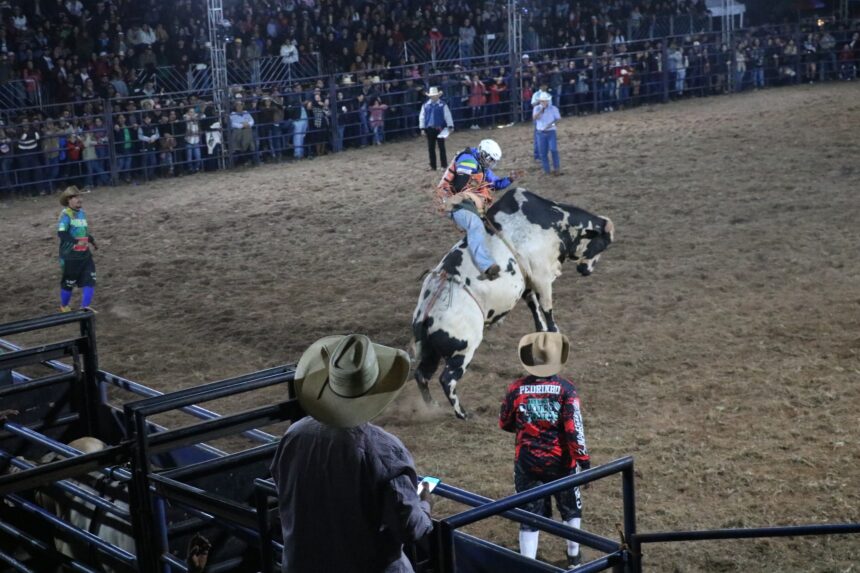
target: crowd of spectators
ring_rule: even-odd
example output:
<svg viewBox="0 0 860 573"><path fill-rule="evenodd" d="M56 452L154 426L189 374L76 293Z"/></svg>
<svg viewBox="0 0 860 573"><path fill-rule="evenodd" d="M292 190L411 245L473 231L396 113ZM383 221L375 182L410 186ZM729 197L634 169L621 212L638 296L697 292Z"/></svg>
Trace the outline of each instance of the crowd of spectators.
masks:
<svg viewBox="0 0 860 573"><path fill-rule="evenodd" d="M188 0L178 0L169 14L153 9L153 0L83 4L81 0L37 0L31 3L0 4L6 26L0 30L0 84L18 74L50 86L56 104L0 112L0 188L25 193L46 193L70 183L92 186L190 174L231 164L304 158L418 134L417 117L429 86L442 88L458 128L479 129L516 120L516 102L522 102L523 117L530 117L531 94L543 83L564 115L609 111L637 104L798 82L856 78L860 44L856 27L813 28L800 35L796 29L762 28L737 36L733 45L720 45L716 34L695 34L663 40L626 41L610 23L625 15L701 9L701 4L689 2L644 4L583 2L532 11L531 26L551 26L559 32L555 49L537 51L517 62L459 59L436 65L414 62L392 67L384 46L399 46L417 35L461 33L465 23L479 33L490 32L504 13L497 3L471 9L464 3L419 4L403 2L385 8L339 0L330 3L251 0L224 7L232 23L228 55L231 61L276 53L278 61L294 60L297 54L320 49L334 73L310 80L284 75L281 82L231 88L229 108L219 115L210 90L167 95L153 70L162 63L180 66L207 56L205 21Z"/></svg>
<svg viewBox="0 0 860 573"><path fill-rule="evenodd" d="M19 79L18 100L35 104L39 95L46 103L74 101L94 97L126 97L135 90L142 90L147 79L158 83L157 68L171 67L181 72L210 61L207 12L202 1L182 0L168 3L158 0L6 0L0 4L3 25L0 29L0 84ZM486 34L504 35L507 25L506 2L494 1L478 2L431 0L402 0L385 4L353 0L225 0L224 15L231 25L225 32L227 59L235 65L268 57L289 66L312 57L327 74L339 71L353 72L417 63L427 51L405 49L406 44L427 48L433 42L456 43L456 56L466 60L475 53L475 40ZM623 39L623 21L631 20L636 26L659 14L704 13L704 0L617 0L613 2L581 0L558 3L552 6L530 1L523 2L526 49L536 49L538 37L543 47L566 44L582 34L592 43L617 42Z"/></svg>

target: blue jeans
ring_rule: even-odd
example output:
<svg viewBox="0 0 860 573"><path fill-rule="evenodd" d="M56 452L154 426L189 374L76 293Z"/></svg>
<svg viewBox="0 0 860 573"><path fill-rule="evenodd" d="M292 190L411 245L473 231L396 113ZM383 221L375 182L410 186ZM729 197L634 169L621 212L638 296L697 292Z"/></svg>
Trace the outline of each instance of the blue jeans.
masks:
<svg viewBox="0 0 860 573"><path fill-rule="evenodd" d="M469 251L476 266L482 273L495 263L486 248L486 232L481 218L473 212L460 208L451 213L452 219L459 228L466 232Z"/></svg>
<svg viewBox="0 0 860 573"><path fill-rule="evenodd" d="M293 121L293 135L294 157L300 159L304 157L304 141L308 125L308 121L304 119Z"/></svg>
<svg viewBox="0 0 860 573"><path fill-rule="evenodd" d="M755 67L752 72L753 84L755 88L762 88L765 86L764 73L764 69L761 67Z"/></svg>
<svg viewBox="0 0 860 573"><path fill-rule="evenodd" d="M539 149L538 136L538 132L535 123L533 134L533 153L535 161L540 159Z"/></svg>
<svg viewBox="0 0 860 573"><path fill-rule="evenodd" d="M155 168L157 167L158 161L157 154L159 153L155 150L145 150L144 153L144 159L145 175L146 179L152 179L154 175Z"/></svg>
<svg viewBox="0 0 860 573"><path fill-rule="evenodd" d="M369 117L367 113L359 111L359 123L360 145L364 146L368 145L369 139L369 135L371 132L369 121Z"/></svg>
<svg viewBox="0 0 860 573"><path fill-rule="evenodd" d="M543 169L545 173L550 173L549 158L548 156L551 152L553 163L553 170L558 171L560 166L560 162L557 144L557 136L555 128L547 131L537 131L540 157Z"/></svg>
<svg viewBox="0 0 860 573"><path fill-rule="evenodd" d="M683 95L685 87L686 72L686 68L680 68L676 71L675 80L675 90L679 95Z"/></svg>
<svg viewBox="0 0 860 573"><path fill-rule="evenodd" d="M339 152L343 151L344 147L344 138L345 134L346 126L341 123L337 127L337 133L335 139L333 143L333 152Z"/></svg>
<svg viewBox="0 0 860 573"><path fill-rule="evenodd" d="M202 167L201 154L201 148L199 144L186 144L186 154L187 168L189 171L196 172L200 171Z"/></svg>
<svg viewBox="0 0 860 573"><path fill-rule="evenodd" d="M379 144L383 143L384 139L384 129L381 125L373 128L374 143Z"/></svg>
<svg viewBox="0 0 860 573"><path fill-rule="evenodd" d="M121 154L117 156L117 171L119 179L124 179L131 178L132 162L132 156L127 154Z"/></svg>
<svg viewBox="0 0 860 573"><path fill-rule="evenodd" d="M59 182L57 181L59 174L59 156L45 159L45 166L44 175L42 178L45 183L44 188L45 190L49 191Z"/></svg>
<svg viewBox="0 0 860 573"><path fill-rule="evenodd" d="M15 184L15 178L12 172L13 164L13 159L11 156L8 156L0 158L0 187L5 188L3 189L10 188Z"/></svg>

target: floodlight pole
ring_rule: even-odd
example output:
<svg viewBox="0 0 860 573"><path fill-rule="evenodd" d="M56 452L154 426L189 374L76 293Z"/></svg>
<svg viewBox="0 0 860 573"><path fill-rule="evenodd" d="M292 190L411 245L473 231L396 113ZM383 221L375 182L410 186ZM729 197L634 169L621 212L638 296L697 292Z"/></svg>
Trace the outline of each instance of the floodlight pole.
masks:
<svg viewBox="0 0 860 573"><path fill-rule="evenodd" d="M225 46L226 40L225 35L226 29L223 14L223 0L207 0L208 28L210 51L210 69L212 82L213 102L220 122L222 137L221 148L220 167L224 168L227 155L226 135L228 131L226 122L229 112L228 81Z"/></svg>

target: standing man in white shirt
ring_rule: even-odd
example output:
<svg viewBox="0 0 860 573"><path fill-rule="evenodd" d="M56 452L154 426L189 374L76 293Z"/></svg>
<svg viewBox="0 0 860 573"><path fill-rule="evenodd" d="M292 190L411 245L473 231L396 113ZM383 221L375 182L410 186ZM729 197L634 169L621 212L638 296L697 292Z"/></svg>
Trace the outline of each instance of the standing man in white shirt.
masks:
<svg viewBox="0 0 860 573"><path fill-rule="evenodd" d="M559 177L560 160L557 145L556 123L560 120L560 114L558 108L551 103L552 97L548 92L541 92L537 105L533 110L533 117L535 125L535 132L538 142L539 155L544 173ZM548 154L552 153L553 169L551 173L550 169Z"/></svg>
<svg viewBox="0 0 860 573"><path fill-rule="evenodd" d="M548 88L548 81L546 76L542 76L539 82L539 89L534 92L531 99L531 105L533 112L539 105L540 98L544 94L549 94L551 99L551 95ZM533 145L534 159L539 162L540 159L537 130L535 127Z"/></svg>

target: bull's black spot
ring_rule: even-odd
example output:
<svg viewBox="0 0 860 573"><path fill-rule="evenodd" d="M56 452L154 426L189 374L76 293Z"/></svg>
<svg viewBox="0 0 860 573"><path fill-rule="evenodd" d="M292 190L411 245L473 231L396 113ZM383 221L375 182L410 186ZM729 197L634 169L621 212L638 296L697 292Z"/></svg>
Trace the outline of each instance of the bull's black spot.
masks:
<svg viewBox="0 0 860 573"><path fill-rule="evenodd" d="M467 341L450 336L449 333L443 330L439 330L432 333L428 338L429 342L437 352L449 362L452 356L458 352L463 351L467 346Z"/></svg>
<svg viewBox="0 0 860 573"><path fill-rule="evenodd" d="M516 275L515 268L515 261L509 257L508 262L504 272L508 272L512 275Z"/></svg>
<svg viewBox="0 0 860 573"><path fill-rule="evenodd" d="M496 310L492 309L487 313L487 319L491 319L494 315Z"/></svg>
<svg viewBox="0 0 860 573"><path fill-rule="evenodd" d="M559 263L564 263L568 255L568 247L567 242L563 240L559 245L559 254L558 259Z"/></svg>
<svg viewBox="0 0 860 573"><path fill-rule="evenodd" d="M423 292L425 293L422 294L422 298L425 299L429 297L431 293L431 292L429 289Z"/></svg>
<svg viewBox="0 0 860 573"><path fill-rule="evenodd" d="M442 373L440 377L440 381L445 388L446 394L448 393L448 383L452 380L460 380L464 373L464 368L465 356L461 354L461 355L452 356L445 358L445 365Z"/></svg>
<svg viewBox="0 0 860 573"><path fill-rule="evenodd" d="M471 284L471 279L467 277L465 279L465 284L466 286L470 286Z"/></svg>
<svg viewBox="0 0 860 573"><path fill-rule="evenodd" d="M557 331L557 327L554 321L553 316L553 312L551 309L543 313L546 321L548 330L551 332Z"/></svg>
<svg viewBox="0 0 860 573"><path fill-rule="evenodd" d="M446 272L450 276L458 276L460 273L460 268L463 262L463 251L459 249L456 249L449 252L442 261L442 270Z"/></svg>
<svg viewBox="0 0 860 573"><path fill-rule="evenodd" d="M554 228L559 229L561 223L564 219L564 214L562 210L554 209L555 203L528 192L524 192L525 200L521 207L523 213L529 222L544 229Z"/></svg>
<svg viewBox="0 0 860 573"><path fill-rule="evenodd" d="M434 324L434 318L430 317L426 317L413 322L412 326L413 336L416 341L426 343L426 336Z"/></svg>

